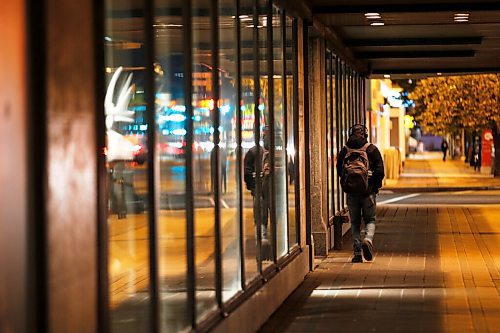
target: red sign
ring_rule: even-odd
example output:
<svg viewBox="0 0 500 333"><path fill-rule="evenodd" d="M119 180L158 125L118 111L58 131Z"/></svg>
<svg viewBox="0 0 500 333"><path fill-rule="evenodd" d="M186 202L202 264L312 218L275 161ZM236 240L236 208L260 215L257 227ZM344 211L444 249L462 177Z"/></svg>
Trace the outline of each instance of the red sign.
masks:
<svg viewBox="0 0 500 333"><path fill-rule="evenodd" d="M492 161L491 157L492 149L493 143L494 145L492 131L490 130L484 130L482 134L482 152L481 150L482 166L483 166L487 167L492 165Z"/></svg>

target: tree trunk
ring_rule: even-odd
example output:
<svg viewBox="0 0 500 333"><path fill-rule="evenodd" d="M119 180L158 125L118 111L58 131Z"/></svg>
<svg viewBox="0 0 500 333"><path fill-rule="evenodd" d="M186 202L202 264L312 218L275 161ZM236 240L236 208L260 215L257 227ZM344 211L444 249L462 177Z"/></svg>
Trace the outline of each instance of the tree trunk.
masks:
<svg viewBox="0 0 500 333"><path fill-rule="evenodd" d="M494 124L492 131L493 132L493 136L495 152L495 158L493 168L494 166L494 177L500 177L500 133L497 124Z"/></svg>

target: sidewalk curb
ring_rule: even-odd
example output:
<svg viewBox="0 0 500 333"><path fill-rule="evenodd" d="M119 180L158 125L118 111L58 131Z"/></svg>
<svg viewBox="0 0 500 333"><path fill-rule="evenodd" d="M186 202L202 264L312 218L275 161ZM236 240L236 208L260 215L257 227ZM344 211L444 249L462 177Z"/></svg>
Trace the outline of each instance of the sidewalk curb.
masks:
<svg viewBox="0 0 500 333"><path fill-rule="evenodd" d="M403 188L395 187L382 187L380 191L391 191L397 193L405 193L426 192L450 192L459 191L476 190L480 191L485 190L500 190L500 186L470 186L468 187L407 187Z"/></svg>

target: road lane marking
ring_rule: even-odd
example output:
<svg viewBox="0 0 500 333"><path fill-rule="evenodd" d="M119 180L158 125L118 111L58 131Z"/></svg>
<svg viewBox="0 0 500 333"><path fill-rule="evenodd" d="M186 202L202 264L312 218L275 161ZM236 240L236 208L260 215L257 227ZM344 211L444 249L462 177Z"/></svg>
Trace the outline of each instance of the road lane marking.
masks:
<svg viewBox="0 0 500 333"><path fill-rule="evenodd" d="M394 198L383 201L378 203L379 204L386 204L395 202L411 198L415 197L420 195L420 193L413 193L415 194L411 194Z"/></svg>

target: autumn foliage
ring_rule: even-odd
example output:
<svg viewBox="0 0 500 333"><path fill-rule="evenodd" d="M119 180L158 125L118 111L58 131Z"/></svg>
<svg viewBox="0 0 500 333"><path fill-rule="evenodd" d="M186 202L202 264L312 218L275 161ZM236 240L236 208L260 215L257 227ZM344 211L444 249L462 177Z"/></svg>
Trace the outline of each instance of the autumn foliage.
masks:
<svg viewBox="0 0 500 333"><path fill-rule="evenodd" d="M500 74L487 74L485 75L473 75L434 77L424 79L419 81L415 89L409 96L415 101L417 113L416 121L429 132L440 134L455 133L463 128L470 131L488 129L492 129L496 124L500 124Z"/></svg>

